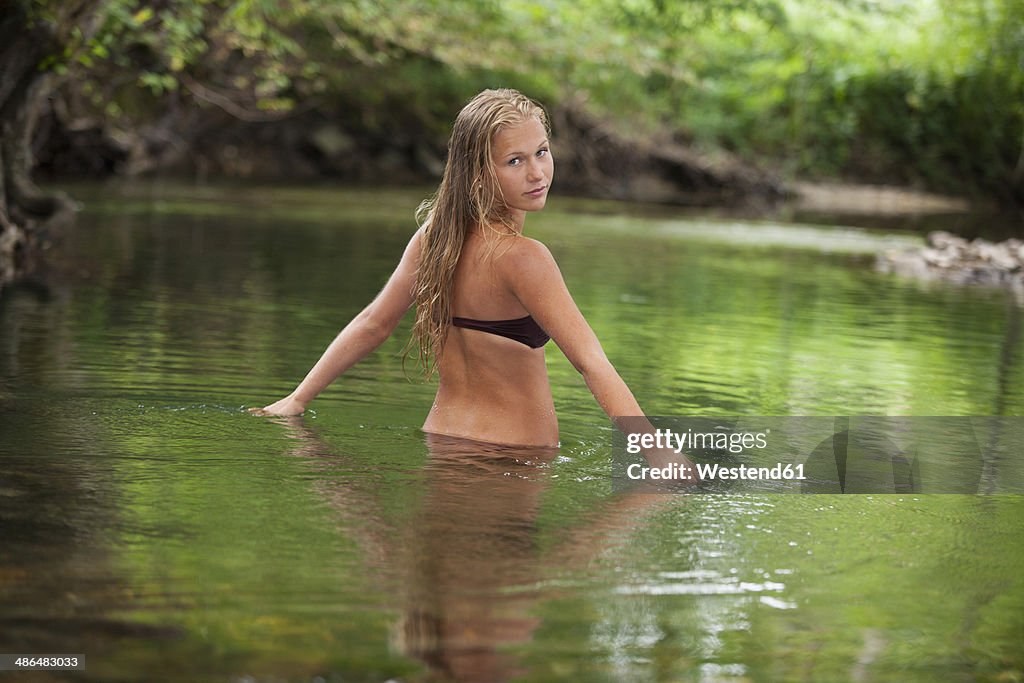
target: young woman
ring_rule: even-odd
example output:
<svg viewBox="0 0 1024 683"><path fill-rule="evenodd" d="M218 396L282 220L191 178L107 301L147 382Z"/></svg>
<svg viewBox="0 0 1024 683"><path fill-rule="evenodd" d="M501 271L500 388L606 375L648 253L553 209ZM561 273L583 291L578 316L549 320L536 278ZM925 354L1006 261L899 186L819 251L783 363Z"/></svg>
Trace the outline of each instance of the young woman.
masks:
<svg viewBox="0 0 1024 683"><path fill-rule="evenodd" d="M387 339L408 309L415 303L414 345L426 375L439 374L437 396L423 426L424 432L508 445L557 446L558 428L544 358L544 346L551 338L585 379L596 400L610 417L643 415L636 400L605 355L595 335L574 302L547 247L522 234L527 213L543 209L555 174L544 109L515 90L502 89L482 91L463 108L454 124L444 176L435 196L420 207L421 226L411 239L396 270L378 296L342 330L298 387L288 396L262 409L264 413L280 415L298 415L326 386Z"/></svg>

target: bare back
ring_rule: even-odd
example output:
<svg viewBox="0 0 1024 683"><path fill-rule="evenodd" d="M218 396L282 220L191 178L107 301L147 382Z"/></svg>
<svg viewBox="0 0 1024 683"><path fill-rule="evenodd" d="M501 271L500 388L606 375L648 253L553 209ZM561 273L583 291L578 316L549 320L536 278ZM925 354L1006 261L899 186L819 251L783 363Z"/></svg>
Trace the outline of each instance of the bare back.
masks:
<svg viewBox="0 0 1024 683"><path fill-rule="evenodd" d="M434 403L423 427L424 431L504 444L551 446L558 444L558 427L547 374L543 347L535 349L517 341L486 332L453 326L449 330L443 351L438 359L439 387ZM513 292L503 257L520 237L502 236L487 240L474 233L466 240L455 272L452 309L453 316L488 321L517 319L530 314Z"/></svg>

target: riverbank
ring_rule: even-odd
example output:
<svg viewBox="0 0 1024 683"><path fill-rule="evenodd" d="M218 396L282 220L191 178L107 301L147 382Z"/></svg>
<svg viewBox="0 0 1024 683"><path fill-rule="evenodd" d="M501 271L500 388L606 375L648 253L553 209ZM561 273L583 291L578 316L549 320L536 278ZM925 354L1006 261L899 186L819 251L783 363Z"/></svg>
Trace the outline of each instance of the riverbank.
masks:
<svg viewBox="0 0 1024 683"><path fill-rule="evenodd" d="M791 184L796 197L796 205L800 210L880 216L900 216L926 214L966 213L978 209L993 210L991 205L979 206L966 198L932 193L906 187L846 183L826 181L820 182L798 181Z"/></svg>

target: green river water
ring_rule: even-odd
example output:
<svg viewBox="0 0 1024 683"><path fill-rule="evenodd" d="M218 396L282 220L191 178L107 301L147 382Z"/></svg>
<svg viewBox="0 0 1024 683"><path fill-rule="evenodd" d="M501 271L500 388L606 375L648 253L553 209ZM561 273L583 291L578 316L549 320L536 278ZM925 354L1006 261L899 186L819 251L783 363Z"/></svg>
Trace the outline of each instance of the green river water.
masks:
<svg viewBox="0 0 1024 683"><path fill-rule="evenodd" d="M336 333L383 285L412 231L418 191L93 186L72 188L86 206L61 248L46 284L6 290L0 310L0 653L78 653L86 655L85 672L0 673L0 680L71 681L1024 681L1024 497L1017 495L613 495L609 475L609 423L572 367L552 343L545 351L561 426L561 448L551 451L485 453L431 446L420 430L434 387L406 379L400 358L410 324L324 393L299 420L259 418L244 412L288 393ZM912 239L843 228L700 218L671 211L555 198L525 229L550 247L577 302L646 412L656 415L1024 415L1020 306L1006 291L913 283L873 271L874 252Z"/></svg>

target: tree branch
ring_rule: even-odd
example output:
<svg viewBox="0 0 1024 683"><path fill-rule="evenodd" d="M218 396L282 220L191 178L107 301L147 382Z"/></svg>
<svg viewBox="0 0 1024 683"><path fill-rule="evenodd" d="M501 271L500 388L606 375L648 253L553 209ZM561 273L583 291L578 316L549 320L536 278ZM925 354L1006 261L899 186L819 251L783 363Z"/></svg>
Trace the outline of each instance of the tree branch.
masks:
<svg viewBox="0 0 1024 683"><path fill-rule="evenodd" d="M297 115L313 108L316 103L312 97L299 107L294 107L284 112L269 112L247 109L226 95L201 84L186 73L182 72L177 75L178 79L195 97L216 106L235 118L248 122L271 122L280 121Z"/></svg>

